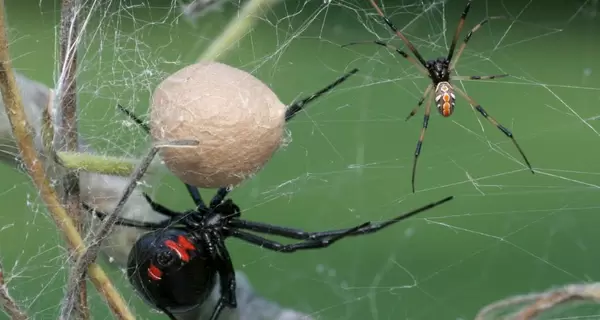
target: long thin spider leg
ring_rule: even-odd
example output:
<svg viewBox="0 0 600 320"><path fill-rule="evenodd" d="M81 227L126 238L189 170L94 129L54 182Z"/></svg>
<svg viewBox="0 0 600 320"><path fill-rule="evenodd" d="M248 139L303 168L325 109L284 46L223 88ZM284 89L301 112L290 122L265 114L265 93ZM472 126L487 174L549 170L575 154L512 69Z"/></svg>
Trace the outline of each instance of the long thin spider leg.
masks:
<svg viewBox="0 0 600 320"><path fill-rule="evenodd" d="M475 101L469 96L461 89L454 87L455 91L461 95L470 103L471 107L477 111L492 124L498 128L503 133L512 140L513 143L521 155L526 164L532 173L535 173L528 159L525 155L519 144L518 144L511 131L498 122L497 120L490 115Z"/></svg>
<svg viewBox="0 0 600 320"><path fill-rule="evenodd" d="M417 105L409 114L406 118L405 121L407 121L412 117L413 117L424 102L427 97L432 89L433 89L433 85L431 83L426 89L422 97L419 101Z"/></svg>
<svg viewBox="0 0 600 320"><path fill-rule="evenodd" d="M425 108L425 112L423 120L423 124L418 142L415 151L412 172L412 179L411 177L412 190L413 194L415 191L415 187L416 171L418 158L421 152L423 142L428 125L431 109L431 104L433 99L432 92L429 97L426 98L427 100Z"/></svg>
<svg viewBox="0 0 600 320"><path fill-rule="evenodd" d="M179 320L178 318L174 316L175 315L168 310L169 309L163 308L161 306L160 311L162 311L169 319L170 320Z"/></svg>
<svg viewBox="0 0 600 320"><path fill-rule="evenodd" d="M166 228L176 223L175 219L168 218L160 222L145 222L124 218L119 217L114 224L122 226L138 228L149 230L154 230ZM100 220L104 220L104 218L109 215L89 206L88 204L82 202L82 206L86 211L94 213Z"/></svg>
<svg viewBox="0 0 600 320"><path fill-rule="evenodd" d="M145 193L143 193L143 195L146 200L154 211L170 217L177 217L182 215L178 212L172 210L154 201L150 196Z"/></svg>
<svg viewBox="0 0 600 320"><path fill-rule="evenodd" d="M456 80L460 81L467 80L492 80L509 76L509 74L501 74L499 75L490 75L480 76L476 75L472 76L451 76L451 80Z"/></svg>
<svg viewBox="0 0 600 320"><path fill-rule="evenodd" d="M447 60L451 62L455 50L458 39L462 30L463 29L466 18L470 9L472 0L469 0L466 5L462 13L459 21L448 53Z"/></svg>
<svg viewBox="0 0 600 320"><path fill-rule="evenodd" d="M409 55L405 52L401 50L396 47L378 40L373 40L375 41L367 41L353 42L346 44L345 44L340 47L345 47L360 44L374 44L382 46L395 51L400 55L408 60L414 65L415 65L420 72L429 77L429 73L416 59Z"/></svg>
<svg viewBox="0 0 600 320"><path fill-rule="evenodd" d="M316 232L309 232L294 228L278 226L264 223L242 220L232 220L228 226L234 229L242 229L265 234L280 236L292 239L301 240L313 240L321 238L326 238L345 234L350 230L356 230L348 235L357 236L376 232L386 227L411 217L419 213L429 210L453 199L454 197L450 196L435 202L433 202L421 207L399 215L395 217L380 223L366 223L363 227L356 229L356 227L335 230Z"/></svg>
<svg viewBox="0 0 600 320"><path fill-rule="evenodd" d="M124 113L134 122L140 127L148 134L150 134L150 128L147 123L143 121L132 112L128 110L119 104L117 104L118 109L122 112Z"/></svg>
<svg viewBox="0 0 600 320"><path fill-rule="evenodd" d="M235 270L230 256L223 239L218 231L213 230L211 233L211 237L214 243L217 250L217 253L220 258L222 265L220 269L224 272L219 276L223 278L221 281L221 288L222 294L226 299L228 307L235 309L237 306L236 287Z"/></svg>
<svg viewBox="0 0 600 320"><path fill-rule="evenodd" d="M454 69L469 41L474 32L478 30L490 20L501 19L507 18L503 16L495 16L493 17L486 18L481 21L481 22L474 26L471 30L467 35L464 40L456 54L455 58L451 62L449 69L450 71L454 70Z"/></svg>
<svg viewBox="0 0 600 320"><path fill-rule="evenodd" d="M212 320L217 320L226 306L234 310L237 306L235 272L235 271L227 250L219 234L213 231L210 235L206 235L204 239L210 239L208 243L213 249L213 260L218 265L217 272L219 276L220 296L216 306L214 308L210 318Z"/></svg>
<svg viewBox="0 0 600 320"><path fill-rule="evenodd" d="M292 119L299 111L303 110L306 105L311 102L317 98L330 91L335 87L347 80L351 76L360 70L356 68L351 70L351 71L340 77L332 83L326 87L307 97L299 101L292 103L287 109L285 113L285 120L286 122Z"/></svg>
<svg viewBox="0 0 600 320"><path fill-rule="evenodd" d="M300 250L320 249L328 247L334 243L346 237L351 235L362 228L368 227L370 223L366 223L347 230L341 234L326 238L320 238L287 245L258 236L253 234L238 230L231 230L231 236L255 245L274 251L285 253L291 253Z"/></svg>
<svg viewBox="0 0 600 320"><path fill-rule="evenodd" d="M223 310L228 304L228 283L227 278L229 277L225 263L222 256L218 242L219 240L215 238L213 232L204 232L199 234L200 239L206 244L205 249L211 260L214 261L217 266L217 272L219 276L220 288L220 295L210 317L210 320L217 320Z"/></svg>
<svg viewBox="0 0 600 320"><path fill-rule="evenodd" d="M416 48L395 26L385 15L376 3L375 0L370 0L370 2L375 9L383 20L388 26L405 44L423 66L424 67L428 66L425 60L421 55Z"/></svg>
<svg viewBox="0 0 600 320"><path fill-rule="evenodd" d="M186 183L184 184L196 206L198 210L205 209L207 208L200 194L199 190L195 187ZM122 112L126 114L129 118L139 126L150 136L150 128L147 123L143 121L132 112L128 110L119 104L117 104L118 109Z"/></svg>
<svg viewBox="0 0 600 320"><path fill-rule="evenodd" d="M210 204L210 208L214 208L220 204L221 204L230 191L230 189L228 188L219 188L217 192L211 200Z"/></svg>
<svg viewBox="0 0 600 320"><path fill-rule="evenodd" d="M207 208L202 198L198 188L195 187L186 183L184 183L185 186L192 199L196 205L196 210L200 211Z"/></svg>

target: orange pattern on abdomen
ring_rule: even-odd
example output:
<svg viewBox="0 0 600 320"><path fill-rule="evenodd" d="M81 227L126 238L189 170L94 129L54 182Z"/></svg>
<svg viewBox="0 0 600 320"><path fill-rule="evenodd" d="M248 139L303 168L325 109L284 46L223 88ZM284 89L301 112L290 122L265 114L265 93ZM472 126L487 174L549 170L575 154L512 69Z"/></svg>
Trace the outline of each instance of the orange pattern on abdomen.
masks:
<svg viewBox="0 0 600 320"><path fill-rule="evenodd" d="M442 112L443 116L447 117L451 115L451 98L449 94L448 93L444 93L442 100L443 98Z"/></svg>
<svg viewBox="0 0 600 320"><path fill-rule="evenodd" d="M449 82L440 82L435 89L435 100L437 108L440 114L445 117L448 117L452 115L454 108L455 98L453 89Z"/></svg>

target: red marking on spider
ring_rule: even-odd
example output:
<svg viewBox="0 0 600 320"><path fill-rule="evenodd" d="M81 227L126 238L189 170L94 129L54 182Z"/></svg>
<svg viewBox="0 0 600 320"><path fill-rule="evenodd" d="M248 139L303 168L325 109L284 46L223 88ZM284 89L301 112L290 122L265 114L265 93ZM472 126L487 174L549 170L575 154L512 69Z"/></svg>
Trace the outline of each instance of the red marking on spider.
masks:
<svg viewBox="0 0 600 320"><path fill-rule="evenodd" d="M148 269L147 272L150 279L157 281L162 279L162 271L157 267L152 264L151 264Z"/></svg>
<svg viewBox="0 0 600 320"><path fill-rule="evenodd" d="M165 241L165 245L177 253L181 260L185 262L189 262L190 258L189 252L196 250L195 246L185 237L180 235L177 239L177 242L170 240Z"/></svg>

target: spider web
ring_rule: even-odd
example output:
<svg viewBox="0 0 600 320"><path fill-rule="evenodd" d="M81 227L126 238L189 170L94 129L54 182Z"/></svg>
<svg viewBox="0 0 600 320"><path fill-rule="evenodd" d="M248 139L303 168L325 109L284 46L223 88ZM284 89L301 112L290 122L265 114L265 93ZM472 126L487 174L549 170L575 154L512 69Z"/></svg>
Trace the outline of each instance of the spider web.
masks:
<svg viewBox="0 0 600 320"><path fill-rule="evenodd" d="M483 26L473 36L457 66L458 75L511 74L508 78L490 81L454 81L515 135L537 172L531 175L510 140L476 113L459 95L454 115L446 120L433 111L417 168L416 195L411 193L410 180L414 150L422 125L424 107L408 122L403 121L430 83L410 63L396 53L371 44L342 49L338 46L353 41L381 39L408 51L400 39L396 39L365 0L315 2L285 1L270 9L222 61L249 72L269 84L285 103L317 90L351 68L358 67L360 72L332 93L314 103L288 125L293 141L278 152L259 175L234 190L230 196L243 208L246 219L318 231L352 226L367 221L380 221L452 194L454 201L374 235L344 240L328 249L285 255L231 240L227 244L237 269L246 274L260 295L317 319L471 319L481 307L498 299L573 282L593 281L600 278L596 253L600 179L599 126L600 81L598 0L578 0L557 4L546 1L474 1L461 37L486 16L507 16ZM92 9L82 36L78 80L80 132L99 154L139 157L149 148L147 136L116 109L117 102L144 117L152 90L168 74L195 61L243 4L236 1L222 3L217 9L191 20L181 14L181 2L142 1L87 1ZM8 273L11 292L35 319L55 318L68 268L66 247L26 176L5 165L0 199L8 205L0 218L0 256ZM11 31L11 55L20 73L53 87L56 77L55 53L59 4L51 1L27 2L7 1ZM379 2L384 12L407 36L426 58L445 56L466 1L385 1ZM182 211L193 204L181 184L163 169L140 186L168 207ZM105 267L140 319L160 319L131 290L117 265ZM599 308L567 309L560 317L599 318ZM110 312L100 303L92 303L94 318L112 318ZM206 199L215 190L203 190Z"/></svg>

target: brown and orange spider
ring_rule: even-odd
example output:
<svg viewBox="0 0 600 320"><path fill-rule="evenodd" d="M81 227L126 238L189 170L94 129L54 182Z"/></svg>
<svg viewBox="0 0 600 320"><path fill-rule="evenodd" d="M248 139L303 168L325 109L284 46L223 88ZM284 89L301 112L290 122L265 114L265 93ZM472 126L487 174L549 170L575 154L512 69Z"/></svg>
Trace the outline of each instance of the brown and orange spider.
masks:
<svg viewBox="0 0 600 320"><path fill-rule="evenodd" d="M469 0L461 16L447 56L433 60L425 61L413 44L402 34L384 14L374 0L369 0L383 20L389 27L405 44L414 55L416 59L399 49L381 41L372 41L352 42L341 47L358 44L371 43L383 46L395 51L416 66L422 73L430 78L433 82L426 89L417 106L411 111L406 120L415 115L419 107L427 100L421 132L415 151L412 174L412 191L415 192L415 182L417 159L420 154L431 111L431 100L435 101L439 113L445 117L451 116L454 110L456 97L454 93L456 92L465 98L474 109L511 139L532 173L534 172L529 161L514 137L511 131L499 123L478 104L462 90L451 85L450 80L490 80L508 76L508 74L481 76L456 76L451 74L473 33L490 20L504 17L489 17L474 26L465 38L455 56L454 55L457 42L464 25L465 20L470 8L472 0Z"/></svg>

